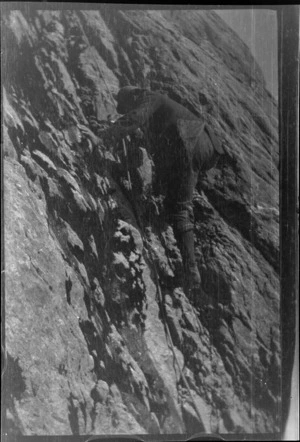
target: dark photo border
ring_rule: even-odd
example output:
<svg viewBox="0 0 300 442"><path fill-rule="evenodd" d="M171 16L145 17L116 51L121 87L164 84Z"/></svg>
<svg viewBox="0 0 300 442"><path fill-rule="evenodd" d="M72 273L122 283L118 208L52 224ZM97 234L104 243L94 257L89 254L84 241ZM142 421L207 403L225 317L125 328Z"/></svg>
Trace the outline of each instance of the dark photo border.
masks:
<svg viewBox="0 0 300 442"><path fill-rule="evenodd" d="M299 430L299 410L291 411L291 396L296 397L296 409L298 405L298 396L299 386L298 381L299 369L298 365L299 349L298 339L299 329L299 261L298 257L299 247L298 226L299 218L299 171L298 167L299 155L299 13L300 9L299 5L188 5L176 5L176 8L215 9L226 9L261 8L274 10L277 14L278 34L278 78L279 82L278 93L279 124L280 182L280 264L282 371L281 397L282 401L282 421L281 434L243 434L199 435L197 439L190 438L186 440L282 440L287 429L287 422L291 422ZM109 436L24 436L8 437L2 433L1 437L4 442L51 442L126 441L177 441L184 440L182 435ZM87 3L68 2L46 2L1 2L1 15L11 9L37 8L50 10L70 8L70 3L74 9L87 8L95 8L100 6ZM4 304L5 292L5 282L3 277L1 284L2 296L2 305L1 309L2 321L1 329L2 333L1 348L2 352L2 386L6 381L6 377L10 374L6 372L5 337L5 308ZM169 8L171 5L152 5L148 4L138 5L131 5L123 3L111 4L106 3L107 7L136 9ZM2 221L1 226L2 243L1 252L1 269L4 273L4 226ZM2 428L5 428L5 408L3 405L1 414ZM3 177L1 190L2 214L1 218L3 222ZM296 379L296 392L292 383L293 368ZM6 57L2 56L2 72ZM1 396L2 406L5 402L5 397Z"/></svg>

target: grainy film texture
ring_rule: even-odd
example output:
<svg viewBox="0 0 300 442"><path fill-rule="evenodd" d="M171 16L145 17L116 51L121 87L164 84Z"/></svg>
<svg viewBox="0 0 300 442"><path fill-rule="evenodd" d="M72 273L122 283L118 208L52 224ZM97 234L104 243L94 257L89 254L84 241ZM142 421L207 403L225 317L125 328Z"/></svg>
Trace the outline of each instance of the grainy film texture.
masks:
<svg viewBox="0 0 300 442"><path fill-rule="evenodd" d="M252 18L246 38L236 24L239 19L211 10L124 10L106 5L89 11L66 5L59 11L31 7L3 11L2 20L4 223L5 257L5 345L7 357L4 403L6 410L4 434L13 435L175 434L214 433L277 433L280 429L280 381L281 371L279 271L279 201L277 85L275 58L267 58L277 53L277 40L271 40L263 63L258 33L277 35L276 12L260 10L259 18ZM257 28L264 13L267 25Z"/></svg>

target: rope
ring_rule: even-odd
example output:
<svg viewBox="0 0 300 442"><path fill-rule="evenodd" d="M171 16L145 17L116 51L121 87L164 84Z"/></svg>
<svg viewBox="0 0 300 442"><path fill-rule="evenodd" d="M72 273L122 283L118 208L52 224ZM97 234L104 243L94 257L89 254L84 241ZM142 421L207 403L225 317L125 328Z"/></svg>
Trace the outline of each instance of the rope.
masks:
<svg viewBox="0 0 300 442"><path fill-rule="evenodd" d="M197 415L202 424L202 418L187 380L185 375L182 370L175 351L175 348L167 321L165 316L165 312L162 295L159 279L158 272L156 268L155 260L152 258L151 253L148 248L145 244L149 244L145 237L143 227L141 226L142 233L145 249L153 265L156 283L159 304L163 313L164 319L164 325L166 332L167 338L169 341L174 358L178 366L179 372L182 379L188 391L191 398ZM128 181L131 191L132 187L128 165L128 156L126 142L124 138L122 140L125 159L126 159L126 164ZM104 75L100 72L107 90L114 106L116 111L117 110L114 99L110 90L106 82Z"/></svg>

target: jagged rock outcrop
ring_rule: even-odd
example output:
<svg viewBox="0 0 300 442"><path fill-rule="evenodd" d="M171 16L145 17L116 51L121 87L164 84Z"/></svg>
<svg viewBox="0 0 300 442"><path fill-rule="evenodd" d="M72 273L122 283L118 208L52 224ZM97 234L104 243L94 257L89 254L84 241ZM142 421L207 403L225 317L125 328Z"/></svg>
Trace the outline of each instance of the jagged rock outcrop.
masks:
<svg viewBox="0 0 300 442"><path fill-rule="evenodd" d="M211 432L278 432L280 423L280 378L278 224L278 144L276 104L266 89L263 77L248 49L213 11L122 11L107 6L91 11L52 11L33 9L8 11L3 18L4 120L5 310L5 340L7 355L5 398L7 409L6 431L10 434L32 435L180 433ZM100 136L108 116L116 113L112 94L128 82L162 90L211 123L223 143L226 154L216 168L201 178L195 203L195 228L197 257L205 288L214 306L197 309L180 286L181 259L171 227L157 209L159 198L151 201L149 188L155 172L142 140L128 141L128 156L126 162L114 145L101 143L94 149L90 137L79 129L81 124ZM165 323L175 346L172 350Z"/></svg>

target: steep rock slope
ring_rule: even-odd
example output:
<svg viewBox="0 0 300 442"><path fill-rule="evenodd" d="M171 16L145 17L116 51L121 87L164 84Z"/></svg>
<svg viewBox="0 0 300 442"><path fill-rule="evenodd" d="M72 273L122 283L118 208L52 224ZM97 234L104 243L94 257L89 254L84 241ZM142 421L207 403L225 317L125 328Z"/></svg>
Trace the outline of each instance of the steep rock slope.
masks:
<svg viewBox="0 0 300 442"><path fill-rule="evenodd" d="M266 90L263 77L248 49L215 13L198 11L123 11L110 8L90 11L8 11L3 18L4 54L4 106L5 319L7 360L5 390L7 413L7 431L11 434L117 434L221 432L278 432L280 421L279 279L278 274L278 150L276 104ZM211 295L214 307L195 308L180 286L181 258L171 228L147 195L153 174L151 163L143 144L135 146L128 141L128 156L116 155L114 146L101 143L94 150L90 136L80 132L79 123L100 135L108 116L116 113L112 94L127 83L161 89L211 123L223 143L226 154L217 167L202 178L195 203L197 257L205 289ZM166 323L174 344L172 349ZM128 169L133 186L128 181Z"/></svg>

